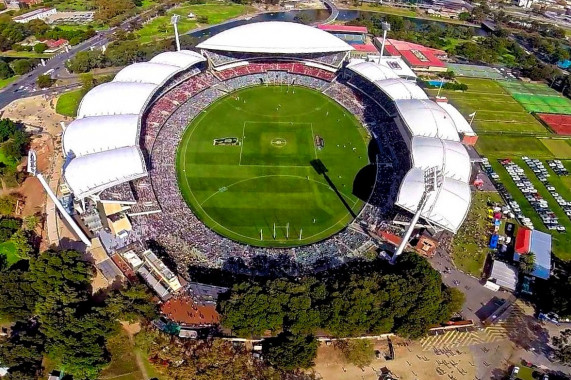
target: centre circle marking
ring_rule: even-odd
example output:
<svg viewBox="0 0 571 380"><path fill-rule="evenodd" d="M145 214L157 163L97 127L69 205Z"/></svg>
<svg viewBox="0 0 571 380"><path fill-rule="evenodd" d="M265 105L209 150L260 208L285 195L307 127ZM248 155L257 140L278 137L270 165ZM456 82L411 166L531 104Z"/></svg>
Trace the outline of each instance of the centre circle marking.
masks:
<svg viewBox="0 0 571 380"><path fill-rule="evenodd" d="M287 144L287 140L283 138L275 138L271 140L271 145L278 148L282 148Z"/></svg>

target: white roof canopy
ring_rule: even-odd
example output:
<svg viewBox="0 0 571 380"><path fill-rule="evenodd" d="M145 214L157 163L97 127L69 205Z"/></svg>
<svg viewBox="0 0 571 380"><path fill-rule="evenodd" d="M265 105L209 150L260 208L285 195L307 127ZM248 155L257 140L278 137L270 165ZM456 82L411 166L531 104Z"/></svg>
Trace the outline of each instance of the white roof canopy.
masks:
<svg viewBox="0 0 571 380"><path fill-rule="evenodd" d="M268 21L242 25L219 33L196 46L201 49L212 50L218 50L234 52L290 54L342 52L353 50L351 46L340 39L329 33L313 27L301 24L288 22Z"/></svg>
<svg viewBox="0 0 571 380"><path fill-rule="evenodd" d="M428 99L428 97L424 91L417 85L413 82L398 78L394 79L388 79L376 81L374 83L393 100L401 99Z"/></svg>
<svg viewBox="0 0 571 380"><path fill-rule="evenodd" d="M372 82L380 80L395 78L399 78L397 74L389 68L372 62L357 62L357 63L348 64L347 68L357 73L368 80Z"/></svg>
<svg viewBox="0 0 571 380"><path fill-rule="evenodd" d="M454 121L458 133L463 133L467 135L475 135L474 131L464 116L452 105L446 102L437 102L437 104L447 112Z"/></svg>
<svg viewBox="0 0 571 380"><path fill-rule="evenodd" d="M78 118L91 116L114 115L138 114L142 111L145 104L157 86L150 83L139 83L109 82L97 86L87 93L81 102L78 112Z"/></svg>
<svg viewBox="0 0 571 380"><path fill-rule="evenodd" d="M72 154L76 157L98 152L108 150L129 146L135 146L137 142L138 115L114 115L112 116L100 116L88 117L81 119L76 119L67 127L63 136L63 148L66 156Z"/></svg>
<svg viewBox="0 0 571 380"><path fill-rule="evenodd" d="M455 141L459 141L459 137L453 120L444 109L439 106L434 102L429 100L412 99L406 100L396 100L395 103L398 112L411 133L411 136L420 136L433 137Z"/></svg>
<svg viewBox="0 0 571 380"><path fill-rule="evenodd" d="M146 83L151 83L157 85L159 85L176 73L181 69L177 66L158 63L142 62L130 65L121 70L114 78L113 82L123 82Z"/></svg>
<svg viewBox="0 0 571 380"><path fill-rule="evenodd" d="M80 198L88 196L111 186L144 176L146 175L146 170L142 154L138 147L126 147L90 154L72 159L65 168L65 180L75 195Z"/></svg>
<svg viewBox="0 0 571 380"><path fill-rule="evenodd" d="M471 199L471 195L470 188L468 184L445 176L438 190L429 194L425 205L420 215L426 220L454 233L460 228L469 210ZM404 178L399 191L396 204L401 207L413 213L417 211L421 200L424 189L424 179L423 170L419 168L412 168Z"/></svg>
<svg viewBox="0 0 571 380"><path fill-rule="evenodd" d="M182 50L175 52L164 52L152 58L149 62L152 63L156 63L168 65L177 66L182 69L183 68L188 68L196 63L206 61L204 57L198 53L192 51L186 50Z"/></svg>
<svg viewBox="0 0 571 380"><path fill-rule="evenodd" d="M72 159L64 169L64 178L76 196L80 198L93 194L115 185L146 175L145 163L138 145L139 119L147 104L156 90L179 72L188 69L195 64L206 60L199 53L188 51L162 53L145 63L137 63L127 66L118 73L112 82L102 84L89 91L82 100L78 112L78 118L68 126L63 135L63 147L65 154Z"/></svg>
<svg viewBox="0 0 571 380"><path fill-rule="evenodd" d="M468 153L462 144L458 142L426 137L413 137L411 149L413 166L423 169L427 169L431 167L437 167L441 169L444 176L467 183L470 179L471 167L470 159Z"/></svg>

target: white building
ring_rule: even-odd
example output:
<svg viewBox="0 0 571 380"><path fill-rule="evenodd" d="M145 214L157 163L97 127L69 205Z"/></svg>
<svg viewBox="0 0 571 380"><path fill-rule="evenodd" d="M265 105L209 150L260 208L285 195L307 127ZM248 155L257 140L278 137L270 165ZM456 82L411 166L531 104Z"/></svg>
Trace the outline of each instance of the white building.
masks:
<svg viewBox="0 0 571 380"><path fill-rule="evenodd" d="M52 15L55 15L57 12L55 8L42 8L17 16L13 17L13 21L19 23L27 23L31 21L36 19L43 20Z"/></svg>

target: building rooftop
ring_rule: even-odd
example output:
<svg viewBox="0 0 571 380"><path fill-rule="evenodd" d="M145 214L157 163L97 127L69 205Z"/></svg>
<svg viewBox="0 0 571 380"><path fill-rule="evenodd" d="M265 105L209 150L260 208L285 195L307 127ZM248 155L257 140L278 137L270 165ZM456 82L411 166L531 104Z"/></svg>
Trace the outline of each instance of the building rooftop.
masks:
<svg viewBox="0 0 571 380"><path fill-rule="evenodd" d="M220 321L220 316L216 310L216 306L213 304L200 304L195 302L191 296L187 295L181 295L170 299L161 305L161 312L172 321L187 326L204 326L218 324Z"/></svg>

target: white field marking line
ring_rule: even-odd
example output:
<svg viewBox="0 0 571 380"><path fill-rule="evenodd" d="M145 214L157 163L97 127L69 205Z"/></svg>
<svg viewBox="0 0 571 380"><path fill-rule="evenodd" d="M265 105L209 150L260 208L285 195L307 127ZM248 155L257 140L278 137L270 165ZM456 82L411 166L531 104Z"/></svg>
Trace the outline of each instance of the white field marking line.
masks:
<svg viewBox="0 0 571 380"><path fill-rule="evenodd" d="M264 167L291 168L293 167L298 168L305 167L309 167L312 165L273 165L251 164L241 164L242 152L242 148L244 144L245 139L244 137L246 124L292 124L292 126L303 125L310 125L312 133L312 139L314 138L313 134L312 123L308 122L301 122L273 121L269 122L259 121L245 121L244 124L243 131L242 144L240 154L239 166L250 167ZM317 160L317 152L316 155ZM315 145L314 150L315 152Z"/></svg>
<svg viewBox="0 0 571 380"><path fill-rule="evenodd" d="M239 166L241 166L242 153L244 144L245 142L245 130L246 122L244 122L242 136L242 141L240 150L239 161Z"/></svg>
<svg viewBox="0 0 571 380"><path fill-rule="evenodd" d="M217 225L224 230L248 240L254 241L258 242L258 239L251 237L243 235L228 228L222 225L207 213L202 206L202 204L197 201L197 205L208 218ZM340 219L329 227L310 236L304 238L303 237L301 241L309 240L318 235L320 235L333 228L340 223L351 213L347 213ZM238 181L235 183L225 187L227 188L238 183L260 178L267 177L281 177L290 177L299 178L303 179L304 177L297 176L293 175L266 175L264 176L254 177L247 179ZM185 179L187 186L193 197L196 201L196 197L194 195L188 182L188 177L185 177ZM329 185L319 181L310 180L327 187L329 188ZM214 195L220 192L218 191L213 194L206 199L210 198ZM280 241L288 241L286 240L277 240ZM300 241L299 239L296 241Z"/></svg>
<svg viewBox="0 0 571 380"><path fill-rule="evenodd" d="M315 145L315 135L313 129L313 123L310 123L312 138L312 142L314 149L315 158L316 160L318 159L317 152Z"/></svg>

